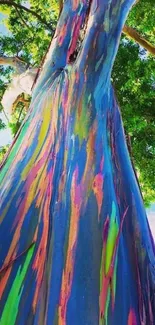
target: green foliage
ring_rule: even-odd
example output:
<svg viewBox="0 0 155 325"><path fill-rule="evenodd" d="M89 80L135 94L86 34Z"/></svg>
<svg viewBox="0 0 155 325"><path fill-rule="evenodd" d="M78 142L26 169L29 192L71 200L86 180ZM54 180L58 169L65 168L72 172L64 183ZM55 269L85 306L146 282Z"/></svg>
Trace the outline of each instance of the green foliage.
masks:
<svg viewBox="0 0 155 325"><path fill-rule="evenodd" d="M45 1L41 0L33 0L29 1L30 9L40 15L43 20L48 23L43 24L39 19L27 11L21 10L12 6L4 5L0 5L0 12L6 15L3 20L4 24L8 31L7 35L0 35L0 56L12 57L17 56L24 60L27 64L27 66L33 66L39 67L43 58L46 53L53 34L56 26L58 15L58 4L56 0L49 0ZM9 67L4 67L0 66L0 111L2 111L1 99L12 77L13 69ZM13 136L17 132L26 113L24 109L24 105L20 103L17 108L16 112L13 114L10 126ZM28 6L28 2L19 0L20 1L15 2L24 6ZM20 121L18 118L21 109L21 105L23 106L23 110L20 116ZM0 122L0 130L5 126ZM51 26L49 28L47 24Z"/></svg>
<svg viewBox="0 0 155 325"><path fill-rule="evenodd" d="M0 150L0 162L1 164L3 160L5 156L5 155L7 152L9 148L9 145L4 146L2 147L1 145Z"/></svg>
<svg viewBox="0 0 155 325"><path fill-rule="evenodd" d="M123 36L122 38L118 53L113 70L113 81L117 96L121 109L126 134L130 135L131 145L132 159L138 174L139 179L146 206L155 201L155 60L153 56L149 55L144 49L140 48L137 44ZM155 9L154 0L140 0L130 13L127 22L128 25L134 28L144 37L153 44L155 43L155 31L154 27L155 15Z"/></svg>
<svg viewBox="0 0 155 325"><path fill-rule="evenodd" d="M15 136L19 129L27 113L27 111L31 101L31 96L23 93L24 94L21 94L20 98L11 117L11 119L9 123L9 126L11 130L12 135Z"/></svg>
<svg viewBox="0 0 155 325"><path fill-rule="evenodd" d="M155 44L155 23L154 25L155 19L155 1L153 0L139 0L139 2L134 6L129 15L127 23L130 26L136 29L142 36L146 37L147 40L152 43Z"/></svg>
<svg viewBox="0 0 155 325"><path fill-rule="evenodd" d="M6 90L7 86L9 83L11 79L11 75L13 70L11 69L13 68L7 67L8 68L0 66L0 113L3 109L1 102L2 97L5 90ZM6 126L4 122L3 122L1 118L0 119L0 130L4 129Z"/></svg>
<svg viewBox="0 0 155 325"><path fill-rule="evenodd" d="M27 111L25 105L24 107L24 103L20 102L19 102L14 113L12 115L11 122L10 120L9 126L11 130L12 135L15 136L19 129L26 115Z"/></svg>
<svg viewBox="0 0 155 325"><path fill-rule="evenodd" d="M132 159L139 176L139 178L146 205L152 202L155 198L155 94L155 59L144 50L132 41L123 36L121 42L113 70L112 78L115 89L122 112L125 129L126 134L130 135L132 148ZM56 26L58 15L58 0L29 0L30 9L37 13L45 23L41 22L36 16L26 11L4 5L0 5L0 11L6 14L5 24L10 32L7 36L0 36L0 55L11 56L18 56L27 62L27 66L31 65L39 67L47 50ZM154 0L141 0L133 7L126 24L134 28L151 43L155 43L155 31L154 27L155 15L155 9ZM26 113L23 103L19 103L10 123L13 135L17 132ZM0 100L12 75L12 69L0 67ZM27 6L28 2L19 0L15 2Z"/></svg>
<svg viewBox="0 0 155 325"><path fill-rule="evenodd" d="M5 129L6 125L5 127L5 124L1 118L0 119L0 130Z"/></svg>
<svg viewBox="0 0 155 325"><path fill-rule="evenodd" d="M9 7L9 15L7 17L4 21L4 23L10 32L9 36L1 36L1 43L0 50L1 54L8 56L19 56L23 58L28 64L33 64L37 66L39 65L41 60L45 54L49 45L49 43L57 22L58 8L56 11L56 1L43 1L39 0L35 1L30 1L31 9L39 15L46 22L52 27L49 27L41 22L35 16L28 12L14 7ZM1 5L0 8L4 12L8 7L7 5ZM18 1L18 3L24 5L24 1ZM27 2L25 0L25 5ZM50 4L53 3L53 6Z"/></svg>

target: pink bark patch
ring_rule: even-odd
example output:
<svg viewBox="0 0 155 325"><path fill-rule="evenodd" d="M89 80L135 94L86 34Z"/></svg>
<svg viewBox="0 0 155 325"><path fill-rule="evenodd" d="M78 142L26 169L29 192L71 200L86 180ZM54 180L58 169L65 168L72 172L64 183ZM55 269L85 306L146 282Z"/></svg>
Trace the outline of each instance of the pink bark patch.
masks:
<svg viewBox="0 0 155 325"><path fill-rule="evenodd" d="M103 198L103 182L104 180L102 174L100 174L100 173L96 175L94 179L93 186L93 190L96 197L98 208L98 217L100 216L102 204Z"/></svg>
<svg viewBox="0 0 155 325"><path fill-rule="evenodd" d="M59 46L61 46L65 38L66 34L67 34L68 24L64 24L61 28L59 32L58 42Z"/></svg>
<svg viewBox="0 0 155 325"><path fill-rule="evenodd" d="M73 11L77 10L77 9L79 5L79 0L73 0Z"/></svg>
<svg viewBox="0 0 155 325"><path fill-rule="evenodd" d="M73 31L73 35L72 37L70 46L68 52L67 58L67 62L68 62L70 57L73 53L76 48L77 42L77 41L79 34L80 26L81 28L82 17L80 17L78 16L75 20L72 27Z"/></svg>
<svg viewBox="0 0 155 325"><path fill-rule="evenodd" d="M137 325L137 322L135 313L133 309L130 309L129 315L128 318L128 325Z"/></svg>

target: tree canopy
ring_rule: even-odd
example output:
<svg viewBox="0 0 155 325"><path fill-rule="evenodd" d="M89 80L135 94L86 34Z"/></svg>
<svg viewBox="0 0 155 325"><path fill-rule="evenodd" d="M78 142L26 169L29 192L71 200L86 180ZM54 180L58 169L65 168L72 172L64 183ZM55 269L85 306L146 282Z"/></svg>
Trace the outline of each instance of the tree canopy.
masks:
<svg viewBox="0 0 155 325"><path fill-rule="evenodd" d="M155 61L154 57L155 31L154 27L155 15L155 11L154 0L139 0L130 12L122 38L118 53L113 70L112 79L122 113L127 140L131 157L137 171L139 178L146 205L152 202L155 196L155 98L154 94L155 84ZM4 58L9 57L16 57L25 62L26 68L40 68L55 29L60 10L58 1L52 0L45 1L41 0L21 1L0 1L0 10L5 16L3 21L9 32L5 35L0 35L0 57ZM30 97L22 94L19 99L15 104L10 123L13 135L17 132L20 125L27 111ZM14 67L9 65L0 65L0 101L10 81L13 77L14 71ZM0 124L0 129L5 127L1 119ZM0 109L3 109L2 104Z"/></svg>

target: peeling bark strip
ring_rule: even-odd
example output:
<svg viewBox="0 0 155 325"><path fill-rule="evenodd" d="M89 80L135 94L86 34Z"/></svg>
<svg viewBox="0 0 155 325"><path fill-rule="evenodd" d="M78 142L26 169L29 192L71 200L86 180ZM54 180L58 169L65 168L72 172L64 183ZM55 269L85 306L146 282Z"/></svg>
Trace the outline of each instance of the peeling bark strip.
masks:
<svg viewBox="0 0 155 325"><path fill-rule="evenodd" d="M134 1L130 0L91 0L66 0L59 21L57 29L33 92L31 107L20 131L1 170L0 249L0 269L5 271L0 273L0 325L23 325L25 321L29 325L55 324L60 325L119 325L155 324L155 251L142 200L129 157L119 110L110 80L112 68L125 19ZM70 57L75 50L77 41L90 5L90 9L84 41L75 62L70 63ZM36 243L28 251L32 243Z"/></svg>

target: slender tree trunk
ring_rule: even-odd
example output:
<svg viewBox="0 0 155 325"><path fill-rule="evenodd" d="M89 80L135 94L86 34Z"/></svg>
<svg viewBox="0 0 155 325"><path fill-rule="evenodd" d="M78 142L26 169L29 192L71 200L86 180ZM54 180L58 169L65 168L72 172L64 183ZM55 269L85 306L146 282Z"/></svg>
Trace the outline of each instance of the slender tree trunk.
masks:
<svg viewBox="0 0 155 325"><path fill-rule="evenodd" d="M57 29L33 92L31 107L9 155L3 165L1 173L1 215L0 236L1 240L0 251L1 274L0 293L1 300L0 309L0 324L25 324L92 325L103 324L112 325L155 324L155 298L154 294L155 264L154 247L138 185L132 168L127 148L119 110L110 81L111 72L123 26L128 12L134 0L94 0L90 1L80 0L66 0L60 18ZM81 49L75 62L70 63L75 49L80 30L89 11L86 34Z"/></svg>

